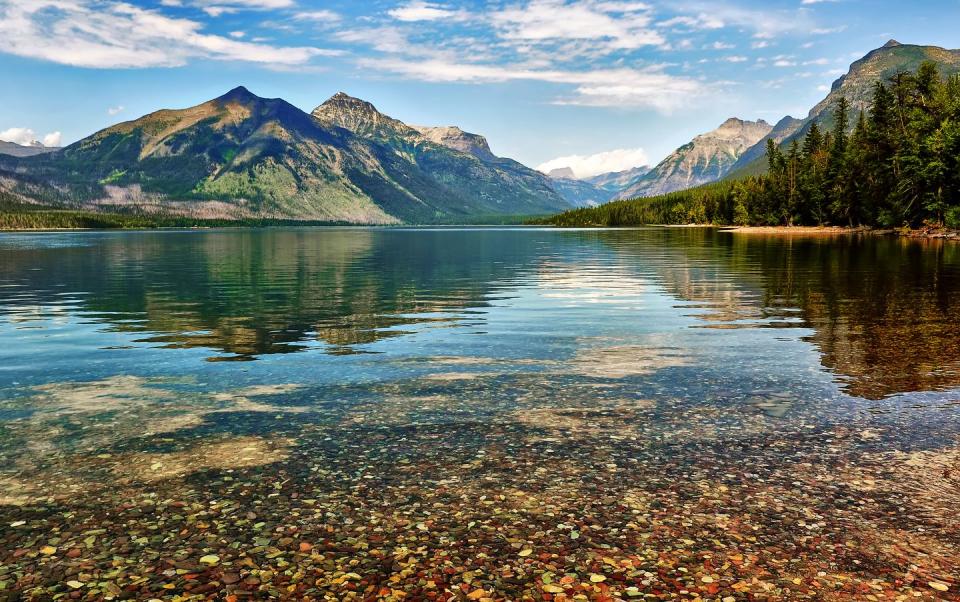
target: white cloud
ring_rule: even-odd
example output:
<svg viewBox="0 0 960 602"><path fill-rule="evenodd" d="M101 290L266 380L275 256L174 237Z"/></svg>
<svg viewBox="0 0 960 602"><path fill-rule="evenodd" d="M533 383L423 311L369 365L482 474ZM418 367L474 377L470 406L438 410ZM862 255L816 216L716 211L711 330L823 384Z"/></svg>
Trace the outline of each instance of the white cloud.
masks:
<svg viewBox="0 0 960 602"><path fill-rule="evenodd" d="M682 25L699 29L718 29L724 27L740 27L753 32L756 39L772 39L782 34L791 33L804 33L813 29L814 25L807 10L780 10L768 8L754 10L722 2L706 2L702 0L680 0L672 3L672 8L679 13L690 13L663 23Z"/></svg>
<svg viewBox="0 0 960 602"><path fill-rule="evenodd" d="M383 70L406 77L433 82L486 83L516 81L535 81L574 85L573 95L554 100L554 104L571 105L651 108L668 113L704 95L712 87L695 79L667 74L660 65L644 69L614 68L579 71L548 69L532 69L520 67L452 62L441 59L415 59L386 58L382 59L360 59L360 67Z"/></svg>
<svg viewBox="0 0 960 602"><path fill-rule="evenodd" d="M193 0L192 4L203 7L211 7L215 9L220 9L224 12L234 12L238 10L267 10L287 8L295 6L295 0Z"/></svg>
<svg viewBox="0 0 960 602"><path fill-rule="evenodd" d="M42 137L42 141L38 140L39 137L35 131L29 128L15 127L0 132L0 140L14 143L25 146L34 145L39 142L44 146L51 147L55 147L60 146L63 137L59 131L46 134Z"/></svg>
<svg viewBox="0 0 960 602"><path fill-rule="evenodd" d="M129 68L182 66L194 58L238 61L275 65L303 65L316 56L340 54L336 51L305 47L281 47L238 41L226 37L202 33L202 23L182 18L171 18L157 11L144 9L123 2L83 0L0 0L0 51L22 56L75 66L94 68ZM285 0L267 0L268 4Z"/></svg>
<svg viewBox="0 0 960 602"><path fill-rule="evenodd" d="M323 10L304 11L298 12L293 15L295 19L302 20L334 23L341 21L341 16L337 13L331 10L321 9Z"/></svg>
<svg viewBox="0 0 960 602"><path fill-rule="evenodd" d="M723 50L736 48L736 45L718 41L712 44L711 47L716 50Z"/></svg>
<svg viewBox="0 0 960 602"><path fill-rule="evenodd" d="M107 113L110 117L118 114L124 111L126 107L119 105L114 107L110 107L107 109Z"/></svg>
<svg viewBox="0 0 960 602"><path fill-rule="evenodd" d="M544 173L557 169L567 167L571 168L577 178L585 178L606 173L622 171L649 164L649 157L643 148L635 148L631 149L618 149L590 155L573 155L556 158L538 165L536 169Z"/></svg>
<svg viewBox="0 0 960 602"><path fill-rule="evenodd" d="M667 41L653 26L653 20L646 4L617 2L607 3L597 3L585 0L568 3L562 0L533 0L526 5L509 7L492 13L490 18L500 38L516 43L567 40L587 40L602 41L606 50L630 50L653 45L663 45Z"/></svg>
<svg viewBox="0 0 960 602"><path fill-rule="evenodd" d="M847 25L842 25L837 27L829 28L815 28L811 30L811 33L815 35L825 35L837 33L841 33L847 29Z"/></svg>
<svg viewBox="0 0 960 602"><path fill-rule="evenodd" d="M242 31L232 31L228 33L232 37L236 39L241 39L245 37L246 36L246 32Z"/></svg>
<svg viewBox="0 0 960 602"><path fill-rule="evenodd" d="M723 28L725 25L724 21L707 13L701 13L694 16L679 16L661 22L660 25L664 27L676 27L680 26L696 30L710 30Z"/></svg>
<svg viewBox="0 0 960 602"><path fill-rule="evenodd" d="M431 21L450 19L461 19L467 17L464 12L451 9L439 4L422 1L411 1L399 7L388 11L389 15L398 20L408 22Z"/></svg>
<svg viewBox="0 0 960 602"><path fill-rule="evenodd" d="M738 55L733 55L731 56L727 56L721 59L726 62L735 63L741 63L746 62L749 60L747 57Z"/></svg>
<svg viewBox="0 0 960 602"><path fill-rule="evenodd" d="M364 44L380 52L387 53L412 53L416 52L416 46L410 42L402 31L394 27L374 27L365 29L341 30L335 33L335 37L340 41L353 44Z"/></svg>

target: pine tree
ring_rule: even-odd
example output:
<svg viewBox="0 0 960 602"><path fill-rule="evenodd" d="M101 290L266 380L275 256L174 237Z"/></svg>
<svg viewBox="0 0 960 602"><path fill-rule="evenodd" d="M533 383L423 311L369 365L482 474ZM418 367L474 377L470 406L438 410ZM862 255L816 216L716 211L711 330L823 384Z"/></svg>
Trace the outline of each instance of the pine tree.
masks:
<svg viewBox="0 0 960 602"><path fill-rule="evenodd" d="M849 118L849 103L845 97L840 97L835 113L835 121L827 164L826 183L828 199L832 215L848 223L852 222L848 185L849 173L846 163L847 157L847 130Z"/></svg>

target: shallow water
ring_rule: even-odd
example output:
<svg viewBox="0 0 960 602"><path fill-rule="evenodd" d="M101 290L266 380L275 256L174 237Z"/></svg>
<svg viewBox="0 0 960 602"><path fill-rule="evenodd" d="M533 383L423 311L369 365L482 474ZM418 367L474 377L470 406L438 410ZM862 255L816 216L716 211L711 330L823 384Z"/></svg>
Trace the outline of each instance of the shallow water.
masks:
<svg viewBox="0 0 960 602"><path fill-rule="evenodd" d="M0 595L181 599L223 596L330 599L765 599L958 599L960 534L954 515L960 499L960 244L870 237L767 237L699 229L577 230L513 229L303 229L0 235L0 526Z"/></svg>

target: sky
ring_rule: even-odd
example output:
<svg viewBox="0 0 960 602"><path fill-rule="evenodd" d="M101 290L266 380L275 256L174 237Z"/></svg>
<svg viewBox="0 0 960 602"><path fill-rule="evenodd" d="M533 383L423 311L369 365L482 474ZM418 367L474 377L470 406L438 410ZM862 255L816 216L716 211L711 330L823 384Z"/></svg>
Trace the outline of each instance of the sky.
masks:
<svg viewBox="0 0 960 602"><path fill-rule="evenodd" d="M714 129L731 116L774 123L785 115L804 116L854 60L893 38L903 42L960 48L960 0L625 0L514 0L480 1L366 0L0 0L0 140L66 145L107 126L161 109L192 107L242 84L262 97L281 97L308 112L339 90L370 101L383 112L413 125L454 125L486 136L494 152L542 169L569 166L580 177L655 163L696 135Z"/></svg>

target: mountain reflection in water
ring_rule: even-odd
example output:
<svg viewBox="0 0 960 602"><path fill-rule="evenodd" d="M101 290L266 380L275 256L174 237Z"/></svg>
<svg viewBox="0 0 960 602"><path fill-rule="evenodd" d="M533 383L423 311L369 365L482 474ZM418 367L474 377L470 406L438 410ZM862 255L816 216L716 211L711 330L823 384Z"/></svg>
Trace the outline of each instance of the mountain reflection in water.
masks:
<svg viewBox="0 0 960 602"><path fill-rule="evenodd" d="M315 350L331 354L376 352L378 340L409 335L421 326L483 324L486 308L536 280L593 278L592 287L622 288L628 278L647 281L683 303L683 313L696 316L702 327L728 330L801 327L813 331L804 337L821 353L821 362L851 395L874 399L897 393L948 388L960 384L960 250L950 243L869 237L803 238L729 234L706 229L652 229L615 231L461 230L294 229L290 230L157 233L12 235L0 241L1 316L22 328L60 314L71 314L120 332L137 334L129 344L208 349L212 360L252 360L268 355ZM641 309L634 313L618 311L616 319L645 319Z"/></svg>

